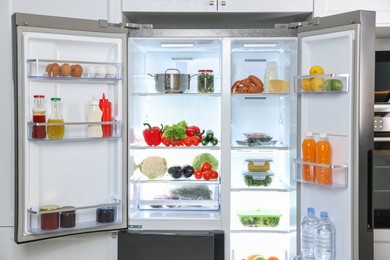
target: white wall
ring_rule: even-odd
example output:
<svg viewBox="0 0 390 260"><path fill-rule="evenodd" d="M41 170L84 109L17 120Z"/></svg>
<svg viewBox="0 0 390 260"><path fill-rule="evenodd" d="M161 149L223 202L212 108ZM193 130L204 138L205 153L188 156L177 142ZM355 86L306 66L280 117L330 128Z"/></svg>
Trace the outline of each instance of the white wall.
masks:
<svg viewBox="0 0 390 260"><path fill-rule="evenodd" d="M32 0L0 0L0 7L0 80L0 108L2 112L0 135L0 203L1 207L0 222L0 260L49 260L53 259L60 260L77 259L112 260L117 258L117 239L109 232L81 235L42 241L19 245L14 242L14 164L15 160L14 153L14 125L12 61L11 15L16 12L90 19L105 19L111 22L121 22L121 0L80 0L74 1Z"/></svg>

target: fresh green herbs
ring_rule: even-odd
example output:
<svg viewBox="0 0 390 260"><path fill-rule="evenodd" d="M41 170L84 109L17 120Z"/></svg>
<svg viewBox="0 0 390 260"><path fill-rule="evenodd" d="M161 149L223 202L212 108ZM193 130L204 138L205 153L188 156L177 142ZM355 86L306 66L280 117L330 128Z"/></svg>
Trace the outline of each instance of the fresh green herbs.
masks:
<svg viewBox="0 0 390 260"><path fill-rule="evenodd" d="M169 125L165 125L163 129L163 137L167 137L171 139L172 140L181 140L185 138L186 136L186 132L187 122L185 121L181 121L176 124Z"/></svg>

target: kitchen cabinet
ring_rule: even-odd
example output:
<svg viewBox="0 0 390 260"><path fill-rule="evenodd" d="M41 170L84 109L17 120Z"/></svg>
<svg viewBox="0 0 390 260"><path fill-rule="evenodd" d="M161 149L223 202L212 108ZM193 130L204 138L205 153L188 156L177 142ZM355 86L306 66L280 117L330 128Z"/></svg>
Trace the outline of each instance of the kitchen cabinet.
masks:
<svg viewBox="0 0 390 260"><path fill-rule="evenodd" d="M124 12L193 12L228 12L232 13L237 12L251 13L256 12L261 13L292 12L312 12L313 8L313 0L284 0L275 2L271 0L203 0L184 0L186 1L178 0L161 1L151 0L123 0L122 5Z"/></svg>
<svg viewBox="0 0 390 260"><path fill-rule="evenodd" d="M390 26L390 2L387 0L374 0L370 1L360 0L347 0L343 1L331 0L327 0L325 1L315 1L314 8L314 12L313 16L327 16L335 14L357 10L369 10L376 11L376 26Z"/></svg>

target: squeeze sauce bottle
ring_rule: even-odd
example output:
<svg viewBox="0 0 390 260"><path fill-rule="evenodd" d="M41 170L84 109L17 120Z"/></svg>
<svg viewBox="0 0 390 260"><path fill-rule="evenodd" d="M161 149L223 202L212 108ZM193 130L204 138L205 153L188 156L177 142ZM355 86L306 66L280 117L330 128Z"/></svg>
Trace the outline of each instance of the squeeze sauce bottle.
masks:
<svg viewBox="0 0 390 260"><path fill-rule="evenodd" d="M316 147L316 163L328 165L330 166L331 162L331 146L329 142L326 134L320 134L320 140L317 142ZM332 184L332 169L328 167L315 166L315 170L316 178L316 182L319 184L324 184L328 185Z"/></svg>
<svg viewBox="0 0 390 260"><path fill-rule="evenodd" d="M303 162L306 162L315 163L316 159L315 154L316 156L316 143L313 137L313 133L309 132L308 132L305 139L303 140L302 145L302 156ZM302 179L305 181L310 182L314 182L315 178L315 173L314 166L312 165L307 164L303 163L302 168Z"/></svg>
<svg viewBox="0 0 390 260"><path fill-rule="evenodd" d="M111 102L109 102L109 100L105 98L105 94L103 93L102 99L99 100L99 106L103 114L102 113L102 117L101 121L104 122L108 122L112 121L111 110ZM103 124L102 127L103 137L108 137L112 136L112 124Z"/></svg>

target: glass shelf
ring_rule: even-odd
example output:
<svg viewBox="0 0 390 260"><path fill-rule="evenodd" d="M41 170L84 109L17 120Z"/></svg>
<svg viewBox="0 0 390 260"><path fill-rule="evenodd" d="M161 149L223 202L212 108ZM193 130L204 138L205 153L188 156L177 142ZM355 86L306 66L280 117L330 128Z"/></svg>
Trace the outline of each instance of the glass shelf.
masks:
<svg viewBox="0 0 390 260"><path fill-rule="evenodd" d="M312 94L329 93L345 93L349 91L349 75L345 74L326 74L322 75L312 75L294 76L294 89L295 93L308 93Z"/></svg>
<svg viewBox="0 0 390 260"><path fill-rule="evenodd" d="M313 185L321 186L323 187L339 189L346 189L348 186L348 166L346 165L329 165L314 163L304 162L300 159L294 159L293 161L295 165L295 178L297 182ZM326 168L330 168L332 171L332 183L328 184L320 184L316 182L312 182L308 181L302 179L301 174L303 165L309 165L313 167L318 167L318 166Z"/></svg>
<svg viewBox="0 0 390 260"><path fill-rule="evenodd" d="M75 122L53 123L40 123L28 122L27 124L28 138L30 141L41 142L62 141L97 140L117 139L121 138L122 132L122 121L108 121L106 122ZM64 134L63 138L55 138L51 139L46 136L45 138L41 139L33 137L33 133L34 129L38 129L36 131L42 132L42 131L47 133L47 126L55 126L64 127ZM106 125L112 125L112 136L96 137L87 137L87 130L88 126L103 126Z"/></svg>
<svg viewBox="0 0 390 260"><path fill-rule="evenodd" d="M96 62L74 61L56 60L38 59L28 59L27 62L27 77L30 79L44 80L67 81L98 81L96 82L103 81L105 82L110 81L116 81L121 79L121 73L122 69L121 64L117 63ZM74 73L70 73L75 65L79 65L81 69L78 74ZM47 72L49 65L53 66L53 64L58 64L57 68L51 71ZM64 64L68 64L67 69L62 69Z"/></svg>

